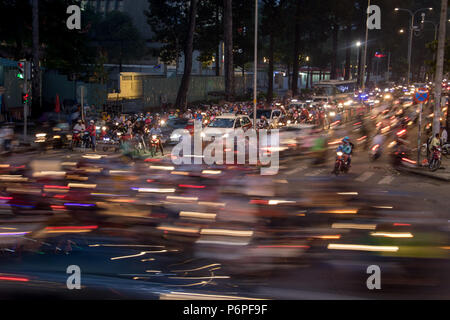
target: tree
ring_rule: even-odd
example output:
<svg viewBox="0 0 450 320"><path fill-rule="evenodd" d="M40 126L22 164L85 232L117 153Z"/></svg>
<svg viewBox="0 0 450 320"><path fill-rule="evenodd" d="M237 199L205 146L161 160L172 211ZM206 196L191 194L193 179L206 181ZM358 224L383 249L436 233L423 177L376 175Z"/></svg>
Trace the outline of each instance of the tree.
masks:
<svg viewBox="0 0 450 320"><path fill-rule="evenodd" d="M164 63L170 63L177 62L183 52L184 54L185 67L181 84L178 91L176 102L176 106L180 107L186 105L186 99L189 86L189 81L192 68L192 56L194 45L194 39L196 31L196 20L198 4L196 0L189 1L185 0L149 0L149 10L145 12L148 22L154 33L153 41L158 42L162 44L159 55L161 59Z"/></svg>
<svg viewBox="0 0 450 320"><path fill-rule="evenodd" d="M101 51L107 54L108 60L119 64L119 71L122 72L122 66L123 62L133 58L138 58L144 51L144 44L140 34L134 25L130 16L118 11L113 11L106 14L104 18L93 28L92 36L94 41L98 44Z"/></svg>
<svg viewBox="0 0 450 320"><path fill-rule="evenodd" d="M194 48L198 49L200 53L199 57L196 59L204 65L210 65L215 61L215 72L216 76L220 76L220 63L221 59L219 49L220 44L223 39L223 23L222 19L223 13L223 4L222 0L203 0L198 5L198 9L196 32L194 40Z"/></svg>
<svg viewBox="0 0 450 320"><path fill-rule="evenodd" d="M0 39L2 43L0 46L0 55L3 57L8 57L18 61L26 56L31 56L31 33L32 23L31 6L29 1L21 0L4 0L0 2Z"/></svg>
<svg viewBox="0 0 450 320"><path fill-rule="evenodd" d="M191 0L190 3L189 26L188 35L185 45L184 52L185 60L185 64L184 71L180 87L177 96L175 104L178 107L185 106L187 102L187 92L188 92L190 76L192 68L193 45L193 41L195 29L196 22L197 6L197 0Z"/></svg>
<svg viewBox="0 0 450 320"><path fill-rule="evenodd" d="M263 8L262 15L263 13L262 26L262 32L268 39L269 44L268 49L269 68L268 69L268 84L267 99L267 103L272 103L273 97L273 80L274 74L275 52L275 43L278 39L278 35L284 32L282 27L284 26L282 17L281 13L282 13L281 9L283 5L283 1L275 0L263 0Z"/></svg>
<svg viewBox="0 0 450 320"><path fill-rule="evenodd" d="M242 0L238 1L233 1L233 60L234 66L241 69L244 82L244 91L246 88L245 79L245 71L253 64L254 56L254 14L255 4L254 0Z"/></svg>
<svg viewBox="0 0 450 320"><path fill-rule="evenodd" d="M152 39L153 41L161 44L159 55L160 59L165 63L172 63L178 61L183 51L184 45L188 36L187 28L186 27L189 23L189 10L188 1L184 0L149 0L149 8L145 13L147 17L147 21L151 28L154 34Z"/></svg>

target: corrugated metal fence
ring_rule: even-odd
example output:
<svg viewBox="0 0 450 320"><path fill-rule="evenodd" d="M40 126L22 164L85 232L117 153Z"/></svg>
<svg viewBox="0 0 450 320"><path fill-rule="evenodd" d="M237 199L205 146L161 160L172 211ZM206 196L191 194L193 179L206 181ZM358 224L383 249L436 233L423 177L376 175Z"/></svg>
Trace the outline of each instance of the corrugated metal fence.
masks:
<svg viewBox="0 0 450 320"><path fill-rule="evenodd" d="M182 77L178 75L178 77L167 78L153 77L145 77L143 81L143 102L145 107L152 107L159 106L163 103L174 103L180 86ZM224 92L225 88L225 84L224 77L210 76L191 76L190 81L187 99L188 102L207 101L217 99L217 96L209 95L209 93L218 92ZM243 77L235 77L235 91L236 95L242 95L245 91L245 87L249 87L251 85L251 81L250 77L246 77L244 87L244 81Z"/></svg>

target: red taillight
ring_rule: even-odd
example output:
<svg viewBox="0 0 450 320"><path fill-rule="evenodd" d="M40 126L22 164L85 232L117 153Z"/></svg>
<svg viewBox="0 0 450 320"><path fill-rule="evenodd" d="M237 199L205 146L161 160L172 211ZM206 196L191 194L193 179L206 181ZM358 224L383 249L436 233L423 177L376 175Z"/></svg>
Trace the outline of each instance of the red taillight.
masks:
<svg viewBox="0 0 450 320"><path fill-rule="evenodd" d="M405 134L406 133L406 129L404 129L402 130L398 132L397 131L397 136L401 136Z"/></svg>
<svg viewBox="0 0 450 320"><path fill-rule="evenodd" d="M28 278L14 277L0 276L0 280L10 281L27 282L30 280Z"/></svg>
<svg viewBox="0 0 450 320"><path fill-rule="evenodd" d="M404 162L410 163L415 165L417 162L406 158L402 158L402 161L406 161Z"/></svg>
<svg viewBox="0 0 450 320"><path fill-rule="evenodd" d="M374 151L378 150L380 146L378 145L376 145L372 147L372 151Z"/></svg>

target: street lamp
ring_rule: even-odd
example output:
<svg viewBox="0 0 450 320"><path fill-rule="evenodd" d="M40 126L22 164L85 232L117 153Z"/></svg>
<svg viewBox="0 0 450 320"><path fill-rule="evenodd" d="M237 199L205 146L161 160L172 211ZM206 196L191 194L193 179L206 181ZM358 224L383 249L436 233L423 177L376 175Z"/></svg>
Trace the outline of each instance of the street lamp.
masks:
<svg viewBox="0 0 450 320"><path fill-rule="evenodd" d="M434 39L436 42L437 38L438 32L440 24L438 23L436 23L432 21L426 20L422 20L422 24L427 23L429 23L433 25L435 29L435 34ZM450 18L449 20L446 22L450 22Z"/></svg>
<svg viewBox="0 0 450 320"><path fill-rule="evenodd" d="M435 29L435 33L434 38L435 42L437 40L437 36L439 25L439 24L434 23L434 22L426 20L422 20L422 24L427 23L429 23L433 25Z"/></svg>
<svg viewBox="0 0 450 320"><path fill-rule="evenodd" d="M306 85L306 89L309 89L310 83L310 66L309 64L310 58L308 55L305 60L307 63L307 74Z"/></svg>
<svg viewBox="0 0 450 320"><path fill-rule="evenodd" d="M409 42L408 57L408 75L407 73L408 86L410 83L411 64L412 52L412 41L413 37L414 25L415 16L418 12L423 11L431 11L434 9L432 8L423 8L419 9L414 12L408 9L399 8L395 8L395 12L401 11L405 11L409 13L411 17L410 28Z"/></svg>

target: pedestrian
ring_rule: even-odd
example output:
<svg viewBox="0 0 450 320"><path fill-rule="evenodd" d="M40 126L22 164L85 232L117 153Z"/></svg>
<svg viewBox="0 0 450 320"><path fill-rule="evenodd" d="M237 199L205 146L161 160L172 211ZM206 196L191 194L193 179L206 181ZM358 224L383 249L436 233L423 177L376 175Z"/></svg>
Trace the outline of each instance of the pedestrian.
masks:
<svg viewBox="0 0 450 320"><path fill-rule="evenodd" d="M90 124L87 129L87 130L89 133L91 141L92 147L92 149L95 153L96 149L96 130L95 121L91 119Z"/></svg>

